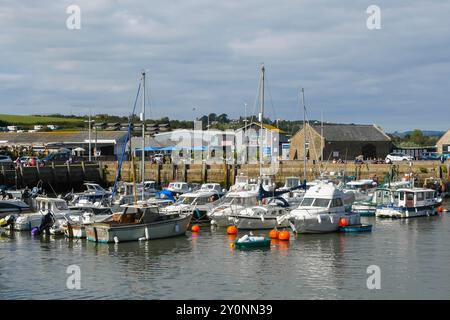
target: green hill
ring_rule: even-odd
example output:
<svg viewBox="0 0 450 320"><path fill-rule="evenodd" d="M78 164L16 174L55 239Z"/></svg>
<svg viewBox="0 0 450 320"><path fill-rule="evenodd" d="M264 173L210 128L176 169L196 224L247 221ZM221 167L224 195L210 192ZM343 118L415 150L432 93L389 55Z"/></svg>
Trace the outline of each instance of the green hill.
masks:
<svg viewBox="0 0 450 320"><path fill-rule="evenodd" d="M26 125L49 124L63 124L61 123L69 124L73 124L82 123L84 119L80 118L59 117L51 116L29 115L12 115L0 114L0 122L7 123L11 125Z"/></svg>

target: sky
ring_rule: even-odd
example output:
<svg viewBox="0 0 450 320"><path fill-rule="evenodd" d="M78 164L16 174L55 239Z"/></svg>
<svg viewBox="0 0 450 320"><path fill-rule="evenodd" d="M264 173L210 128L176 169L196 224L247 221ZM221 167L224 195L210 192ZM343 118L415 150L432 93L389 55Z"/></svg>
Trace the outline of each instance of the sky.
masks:
<svg viewBox="0 0 450 320"><path fill-rule="evenodd" d="M39 0L0 0L0 114L47 114L54 113L84 115L90 112L127 115L131 112L142 69L147 70L148 117L156 118L167 117L188 120L210 113L227 113L231 119L243 116L247 105L247 114L256 113L260 65L264 63L266 71L265 115L273 119L303 119L299 90L305 87L305 100L310 118L333 122L371 124L377 124L389 132L414 129L447 130L450 126L450 1L384 0L319 1L315 0L229 0L225 1L199 0L142 1L134 0ZM381 11L380 29L371 30L366 26L369 15L366 11L370 5L378 5ZM66 20L71 17L66 11L69 5L80 6L80 29L67 29Z"/></svg>

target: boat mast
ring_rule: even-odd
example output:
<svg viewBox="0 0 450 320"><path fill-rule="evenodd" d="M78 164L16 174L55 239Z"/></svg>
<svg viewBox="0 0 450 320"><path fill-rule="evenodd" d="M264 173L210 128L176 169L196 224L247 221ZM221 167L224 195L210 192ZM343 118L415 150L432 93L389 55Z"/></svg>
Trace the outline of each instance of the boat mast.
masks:
<svg viewBox="0 0 450 320"><path fill-rule="evenodd" d="M262 64L261 69L261 96L260 100L261 100L260 121L260 144L259 148L260 166L260 177L261 175L262 170L263 154L263 149L262 151L263 143L263 126L264 106L264 89L265 73L265 69L264 64Z"/></svg>
<svg viewBox="0 0 450 320"><path fill-rule="evenodd" d="M304 88L302 88L302 96L303 108L303 112L304 118L303 116L304 140L304 179L306 182L307 166L307 153L306 142L307 144L306 137L306 108L305 103Z"/></svg>
<svg viewBox="0 0 450 320"><path fill-rule="evenodd" d="M142 127L142 142L141 149L142 147L141 164L141 169L142 189L142 196L141 200L144 201L144 191L145 171L145 93L145 71L142 71L142 86L143 90L142 99L142 111L141 115Z"/></svg>

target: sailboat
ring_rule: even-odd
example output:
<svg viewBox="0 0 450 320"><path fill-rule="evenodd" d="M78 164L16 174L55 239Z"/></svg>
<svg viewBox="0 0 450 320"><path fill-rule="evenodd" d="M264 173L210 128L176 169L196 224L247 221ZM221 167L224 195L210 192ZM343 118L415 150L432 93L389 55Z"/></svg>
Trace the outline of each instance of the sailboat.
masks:
<svg viewBox="0 0 450 320"><path fill-rule="evenodd" d="M94 223L86 227L86 234L87 240L105 243L144 240L148 240L171 237L185 234L192 217L192 212L186 212L162 213L158 205L148 205L144 198L144 191L142 188L142 201L137 201L137 188L135 188L135 204L130 204L122 205L123 212L115 213L108 219L100 223ZM143 139L141 163L141 172L142 184L144 184L145 174L144 152L145 148L144 142L145 130L145 72L142 72L141 83L138 90L138 95L141 87L143 88L142 101L142 115L141 119L143 123ZM133 174L133 180L135 180L134 167L134 163L132 160ZM128 126L130 131L131 125Z"/></svg>
<svg viewBox="0 0 450 320"><path fill-rule="evenodd" d="M238 229L244 229L248 230L255 229L270 229L276 227L288 227L287 223L278 224L277 218L286 214L290 209L289 204L283 199L272 199L266 202L267 198L263 200L261 196L260 199L262 203L244 208L235 213L230 215L229 221L235 224ZM264 127L263 123L264 109L265 70L264 65L261 66L260 87L260 112L259 116L260 126L260 138L258 139L259 149L259 159L260 175L258 180L261 190L270 194L275 192L275 186L271 181L270 177L262 174L263 152L263 133Z"/></svg>

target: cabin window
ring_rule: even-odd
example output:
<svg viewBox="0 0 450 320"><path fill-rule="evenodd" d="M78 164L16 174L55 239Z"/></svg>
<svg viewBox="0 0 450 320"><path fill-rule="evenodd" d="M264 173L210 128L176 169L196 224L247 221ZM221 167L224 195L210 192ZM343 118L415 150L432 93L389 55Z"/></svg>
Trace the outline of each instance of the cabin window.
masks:
<svg viewBox="0 0 450 320"><path fill-rule="evenodd" d="M301 205L304 206L311 206L314 201L314 198L304 198L302 201Z"/></svg>
<svg viewBox="0 0 450 320"><path fill-rule="evenodd" d="M337 199L333 199L332 202L331 207L339 207L343 206L343 203L341 198L335 198Z"/></svg>
<svg viewBox="0 0 450 320"><path fill-rule="evenodd" d="M417 201L423 201L424 199L424 194L423 192L419 192L418 194L417 192Z"/></svg>
<svg viewBox="0 0 450 320"><path fill-rule="evenodd" d="M57 202L56 201L55 206L58 210L64 210L68 209L67 204L64 202Z"/></svg>
<svg viewBox="0 0 450 320"><path fill-rule="evenodd" d="M405 193L401 192L399 194L397 192L396 195L398 194L399 195L399 198L402 202L404 199L404 194Z"/></svg>
<svg viewBox="0 0 450 320"><path fill-rule="evenodd" d="M316 198L314 202L314 206L319 207L328 207L330 202L330 200L328 199L320 199Z"/></svg>
<svg viewBox="0 0 450 320"><path fill-rule="evenodd" d="M409 201L413 201L414 199L414 193L407 193L406 196L406 200Z"/></svg>

